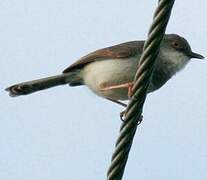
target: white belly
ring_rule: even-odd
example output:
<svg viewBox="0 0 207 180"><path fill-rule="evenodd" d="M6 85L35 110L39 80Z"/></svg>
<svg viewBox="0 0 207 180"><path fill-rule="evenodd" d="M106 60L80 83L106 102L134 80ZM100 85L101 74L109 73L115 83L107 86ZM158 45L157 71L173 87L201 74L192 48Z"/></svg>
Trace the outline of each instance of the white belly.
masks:
<svg viewBox="0 0 207 180"><path fill-rule="evenodd" d="M87 86L94 92L98 95L106 98L110 98L116 100L127 100L128 98L128 89L126 88L120 88L111 90L107 90L103 91L101 89L105 87L122 84L125 83L134 81L134 77L137 69L138 61L139 58L135 58L123 59L117 59L98 61L89 64L84 67L83 72L83 76L84 84Z"/></svg>

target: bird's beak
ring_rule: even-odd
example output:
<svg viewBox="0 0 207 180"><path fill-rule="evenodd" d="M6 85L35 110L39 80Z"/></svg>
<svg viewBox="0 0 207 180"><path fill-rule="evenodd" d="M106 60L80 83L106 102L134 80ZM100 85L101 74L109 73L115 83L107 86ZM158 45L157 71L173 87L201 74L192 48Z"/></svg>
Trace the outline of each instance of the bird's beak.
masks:
<svg viewBox="0 0 207 180"><path fill-rule="evenodd" d="M200 59L204 59L205 57L197 53L191 51L189 54L189 57L192 58Z"/></svg>

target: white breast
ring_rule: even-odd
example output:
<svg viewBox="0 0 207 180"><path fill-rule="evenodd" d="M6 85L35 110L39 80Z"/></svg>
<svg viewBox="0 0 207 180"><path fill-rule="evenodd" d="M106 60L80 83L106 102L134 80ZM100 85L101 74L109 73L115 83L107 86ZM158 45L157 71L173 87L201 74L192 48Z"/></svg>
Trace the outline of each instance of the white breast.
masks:
<svg viewBox="0 0 207 180"><path fill-rule="evenodd" d="M124 100L128 99L127 93L128 91L126 88L122 89L109 90L105 91L100 91L101 88L109 86L121 84L133 81L137 69L138 59L138 58L133 57L135 58L123 59L115 59L98 61L91 63L86 66L85 67L83 71L83 76L84 84L86 85L93 91L97 94L104 97L109 98L115 99Z"/></svg>

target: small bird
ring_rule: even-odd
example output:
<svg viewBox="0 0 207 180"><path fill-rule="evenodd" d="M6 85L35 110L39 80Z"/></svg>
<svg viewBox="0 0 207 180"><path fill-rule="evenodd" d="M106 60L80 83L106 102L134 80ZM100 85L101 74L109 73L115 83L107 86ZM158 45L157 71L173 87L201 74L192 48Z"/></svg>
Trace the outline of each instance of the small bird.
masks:
<svg viewBox="0 0 207 180"><path fill-rule="evenodd" d="M105 48L93 52L81 58L64 70L62 74L41 79L25 82L11 86L6 89L12 97L22 95L26 95L38 91L60 85L69 84L69 86L78 86L85 85L91 89L96 94L109 100L124 106L126 105L119 101L130 99L132 91L133 82L138 66L141 55L143 51L144 41L132 41L128 42ZM148 93L155 91L164 85L172 76L185 67L192 58L204 59L204 56L193 52L187 40L180 36L175 34L166 34L161 43L159 54L155 62L155 66L153 72L148 90Z"/></svg>

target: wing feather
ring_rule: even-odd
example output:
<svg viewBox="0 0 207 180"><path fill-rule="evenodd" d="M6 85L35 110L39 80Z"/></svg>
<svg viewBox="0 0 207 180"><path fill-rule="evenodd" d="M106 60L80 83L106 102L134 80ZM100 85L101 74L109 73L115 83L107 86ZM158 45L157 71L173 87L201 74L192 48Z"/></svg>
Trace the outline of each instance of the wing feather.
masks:
<svg viewBox="0 0 207 180"><path fill-rule="evenodd" d="M110 59L123 59L128 58L134 56L139 53L141 53L144 45L144 41L132 41L128 42L105 48L95 51L81 58L77 61L64 70L63 73L67 73L74 70L79 69L83 67L87 64L96 61Z"/></svg>

